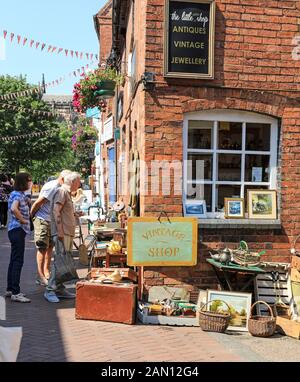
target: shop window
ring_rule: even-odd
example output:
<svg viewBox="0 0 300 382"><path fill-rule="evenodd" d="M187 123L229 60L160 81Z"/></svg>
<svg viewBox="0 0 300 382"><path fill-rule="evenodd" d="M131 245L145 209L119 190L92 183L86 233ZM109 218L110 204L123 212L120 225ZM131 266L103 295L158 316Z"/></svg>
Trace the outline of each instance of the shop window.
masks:
<svg viewBox="0 0 300 382"><path fill-rule="evenodd" d="M184 127L184 144L185 148L184 155L185 164L184 169L184 202L188 199L200 200L205 199L207 208L207 217L219 217L224 210L224 198L233 197L240 197L245 199L246 207L247 189L276 189L278 138L278 123L276 119L254 113L230 110L212 110L198 113L190 113L185 116Z"/></svg>

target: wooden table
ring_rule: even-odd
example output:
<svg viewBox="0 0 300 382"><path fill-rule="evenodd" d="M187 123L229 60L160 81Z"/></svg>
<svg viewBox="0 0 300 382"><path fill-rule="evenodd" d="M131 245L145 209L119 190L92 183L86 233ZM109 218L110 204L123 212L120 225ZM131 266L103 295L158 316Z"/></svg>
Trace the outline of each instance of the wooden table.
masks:
<svg viewBox="0 0 300 382"><path fill-rule="evenodd" d="M206 259L207 262L212 266L218 280L223 290L236 291L245 291L247 288L254 280L257 275L265 272L264 270L256 266L255 267L251 266L246 267L230 262L227 266L213 259ZM245 274L249 275L249 280L238 290L236 285L234 285L233 280L239 274ZM221 277L222 274L224 277L224 281Z"/></svg>

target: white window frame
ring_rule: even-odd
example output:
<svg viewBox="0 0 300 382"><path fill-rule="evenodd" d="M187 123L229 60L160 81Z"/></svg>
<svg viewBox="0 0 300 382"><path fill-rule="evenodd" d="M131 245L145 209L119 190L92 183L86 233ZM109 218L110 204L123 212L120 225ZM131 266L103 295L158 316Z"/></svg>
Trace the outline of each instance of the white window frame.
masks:
<svg viewBox="0 0 300 382"><path fill-rule="evenodd" d="M241 186L241 198L245 198L243 186L266 186L270 189L277 189L277 161L278 139L278 120L274 118L260 114L250 112L234 110L221 110L215 109L197 112L186 113L184 117L183 140L184 148L184 152L183 201L184 205L187 199L184 191L188 184L205 184L212 185L212 212L207 212L207 218L214 218L221 213L215 212L216 200L216 194L215 189L216 185L237 185ZM213 121L212 144L212 149L188 149L188 120L210 121ZM231 122L237 122L242 123L242 150L217 150L218 138L218 121ZM187 161L189 153L200 154L213 154L213 166L212 180L187 180ZM270 160L269 167L270 171L269 182L248 182L244 181L245 169L245 156L248 155L270 155ZM270 151L262 151L246 150L246 123L263 123L271 125L270 138ZM241 181L217 181L217 154L239 154L242 156L241 161Z"/></svg>

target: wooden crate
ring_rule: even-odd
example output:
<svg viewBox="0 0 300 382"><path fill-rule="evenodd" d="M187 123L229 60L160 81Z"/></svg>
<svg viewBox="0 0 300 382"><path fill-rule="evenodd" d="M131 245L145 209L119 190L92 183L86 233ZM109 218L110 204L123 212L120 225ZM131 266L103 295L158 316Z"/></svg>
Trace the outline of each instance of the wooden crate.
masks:
<svg viewBox="0 0 300 382"><path fill-rule="evenodd" d="M276 328L279 333L295 338L299 340L300 338L300 322L290 320L283 317L276 316Z"/></svg>
<svg viewBox="0 0 300 382"><path fill-rule="evenodd" d="M261 300L267 303L272 306L276 301L276 293L272 279L271 272L276 270L279 274L279 284L278 293L283 303L292 307L292 297L291 284L289 272L289 264L287 263L281 264L279 267L274 264L273 266L271 262L265 269L266 273L262 274L258 274L255 279L255 295L256 301ZM266 306L260 304L258 307L258 314L269 314Z"/></svg>

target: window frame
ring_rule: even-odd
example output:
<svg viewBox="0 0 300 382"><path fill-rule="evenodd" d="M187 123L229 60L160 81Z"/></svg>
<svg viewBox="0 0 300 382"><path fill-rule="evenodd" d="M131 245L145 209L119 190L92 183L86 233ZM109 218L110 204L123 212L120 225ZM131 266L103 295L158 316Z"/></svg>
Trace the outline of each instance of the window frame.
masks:
<svg viewBox="0 0 300 382"><path fill-rule="evenodd" d="M187 201L186 192L188 184L207 184L212 186L212 208L211 212L207 212L207 218L215 218L221 214L216 211L217 200L216 185L239 185L241 189L240 197L245 199L244 190L244 186L266 186L270 189L277 189L277 169L278 147L278 133L279 127L278 120L272 117L256 113L229 109L224 110L216 109L197 112L192 112L184 114L183 135L183 157L184 161L183 172L183 204ZM188 149L188 124L189 120L208 121L213 121L212 142L212 149ZM242 150L233 150L217 149L218 141L218 121L227 122L237 122L242 123ZM270 151L262 151L246 150L246 123L261 123L270 124ZM213 156L212 165L212 180L187 180L187 161L189 153L198 154L210 154ZM245 165L246 155L268 155L270 159L269 164L270 173L268 182L253 182L245 181ZM237 154L241 155L241 176L240 181L221 181L217 180L217 154Z"/></svg>

